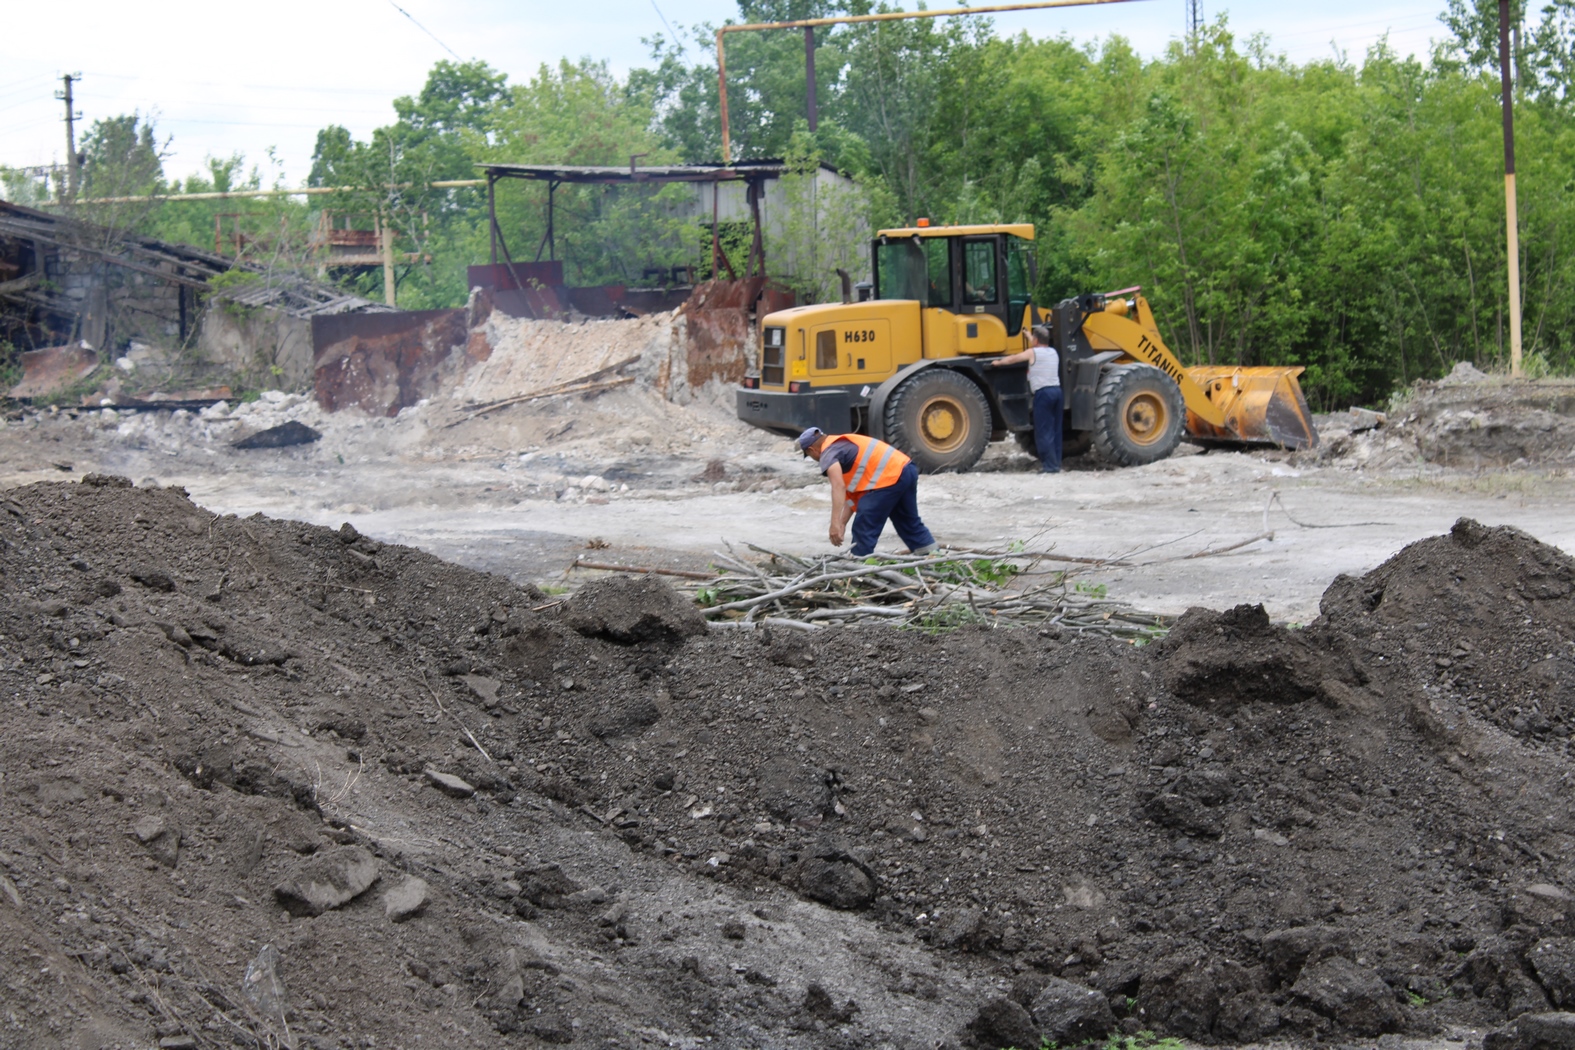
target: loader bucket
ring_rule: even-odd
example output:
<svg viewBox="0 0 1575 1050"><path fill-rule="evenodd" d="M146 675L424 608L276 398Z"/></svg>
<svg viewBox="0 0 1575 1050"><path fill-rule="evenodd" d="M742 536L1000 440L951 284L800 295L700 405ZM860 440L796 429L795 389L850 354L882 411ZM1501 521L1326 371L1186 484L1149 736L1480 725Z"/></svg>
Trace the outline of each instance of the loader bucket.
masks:
<svg viewBox="0 0 1575 1050"><path fill-rule="evenodd" d="M1318 440L1309 409L1296 378L1305 370L1301 367L1276 367L1197 366L1187 369L1187 375L1203 389L1211 402L1224 412L1224 426L1213 425L1188 411L1187 428L1189 437L1208 443L1231 444L1270 444L1290 449L1316 448Z"/></svg>

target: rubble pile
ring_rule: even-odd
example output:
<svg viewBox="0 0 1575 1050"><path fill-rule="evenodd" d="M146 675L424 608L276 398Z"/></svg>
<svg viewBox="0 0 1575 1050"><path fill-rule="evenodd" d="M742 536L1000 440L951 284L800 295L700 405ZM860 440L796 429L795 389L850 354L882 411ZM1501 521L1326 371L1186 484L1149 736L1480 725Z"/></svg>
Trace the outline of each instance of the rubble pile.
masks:
<svg viewBox="0 0 1575 1050"><path fill-rule="evenodd" d="M1332 462L1356 469L1392 467L1419 464L1470 471L1486 471L1513 468L1569 469L1575 462L1575 381L1564 379L1515 380L1486 374L1463 361L1444 379L1415 383L1385 415L1357 409L1319 424L1325 442L1316 450L1296 453L1293 459L1306 462Z"/></svg>
<svg viewBox="0 0 1575 1050"><path fill-rule="evenodd" d="M906 631L878 628L715 630L657 581L612 579L557 598L356 533L203 511L180 491L99 475L7 491L0 503L0 889L1 1044L36 1046L632 1045L916 1048L1064 1045L1146 1030L1212 1042L1312 1036L1338 1039L1504 1025L1498 1045L1520 1045L1575 1000L1575 817L1568 806L1575 656L1575 562L1520 532L1466 522L1328 590L1320 620L1299 630L1273 625L1258 607L1188 612L1165 640L1144 646L1056 629Z"/></svg>

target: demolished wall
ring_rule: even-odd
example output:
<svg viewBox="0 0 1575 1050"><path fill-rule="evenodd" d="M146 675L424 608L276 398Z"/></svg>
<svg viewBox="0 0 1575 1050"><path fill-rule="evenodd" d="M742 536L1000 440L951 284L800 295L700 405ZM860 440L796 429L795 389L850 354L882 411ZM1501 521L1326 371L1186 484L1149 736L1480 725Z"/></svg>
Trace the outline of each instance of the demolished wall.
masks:
<svg viewBox="0 0 1575 1050"><path fill-rule="evenodd" d="M466 310L427 311L420 314L351 315L313 320L315 383L319 404L332 411L352 406L373 415L391 416L424 400L450 401L456 410L483 408L497 403L592 386L637 382L675 403L685 404L707 383L733 384L743 377L755 344L759 316L792 304L792 294L758 279L706 282L677 309L655 313L605 317L541 318L505 308L503 293L477 287Z"/></svg>

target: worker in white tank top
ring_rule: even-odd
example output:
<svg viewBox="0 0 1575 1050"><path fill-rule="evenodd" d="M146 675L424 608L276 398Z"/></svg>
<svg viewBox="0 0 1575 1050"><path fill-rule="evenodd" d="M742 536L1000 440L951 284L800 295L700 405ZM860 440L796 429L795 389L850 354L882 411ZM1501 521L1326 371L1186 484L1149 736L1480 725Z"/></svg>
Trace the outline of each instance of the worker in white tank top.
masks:
<svg viewBox="0 0 1575 1050"><path fill-rule="evenodd" d="M1031 330L1031 345L1023 351L991 360L992 368L1024 363L1028 365L1027 376L1033 395L1032 413L1035 444L1044 473L1057 473L1061 471L1063 415L1064 398L1061 386L1058 353L1050 344L1047 326L1034 326Z"/></svg>

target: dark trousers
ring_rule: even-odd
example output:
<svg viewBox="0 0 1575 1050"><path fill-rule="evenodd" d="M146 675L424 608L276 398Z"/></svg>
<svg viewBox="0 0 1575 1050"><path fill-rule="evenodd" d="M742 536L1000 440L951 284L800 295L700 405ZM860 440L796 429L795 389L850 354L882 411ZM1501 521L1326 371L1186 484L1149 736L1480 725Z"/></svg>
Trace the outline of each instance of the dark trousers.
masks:
<svg viewBox="0 0 1575 1050"><path fill-rule="evenodd" d="M916 499L918 470L911 462L903 469L897 482L892 485L866 492L859 501L856 515L852 522L852 555L862 557L872 554L888 519L911 551L935 544L934 538L919 516Z"/></svg>
<svg viewBox="0 0 1575 1050"><path fill-rule="evenodd" d="M1043 471L1049 473L1060 473L1062 458L1063 417L1063 392L1060 386L1042 387L1034 393L1032 413L1035 443Z"/></svg>

